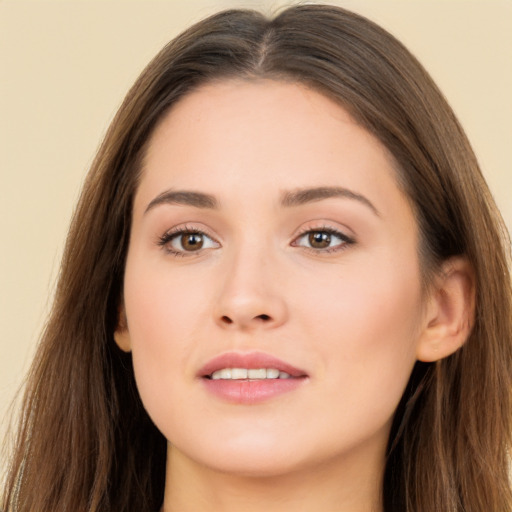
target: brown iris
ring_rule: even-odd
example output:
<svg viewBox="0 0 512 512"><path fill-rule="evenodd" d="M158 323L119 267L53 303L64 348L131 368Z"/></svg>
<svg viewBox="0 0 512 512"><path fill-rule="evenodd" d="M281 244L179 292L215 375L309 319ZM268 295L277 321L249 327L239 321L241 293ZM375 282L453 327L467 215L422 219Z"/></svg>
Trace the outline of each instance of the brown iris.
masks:
<svg viewBox="0 0 512 512"><path fill-rule="evenodd" d="M309 243L312 248L321 249L329 247L331 240L331 234L327 232L323 231L314 231L309 233L308 238Z"/></svg>
<svg viewBox="0 0 512 512"><path fill-rule="evenodd" d="M184 250L189 251L196 251L202 248L204 241L203 235L196 233L185 233L181 235L181 244Z"/></svg>

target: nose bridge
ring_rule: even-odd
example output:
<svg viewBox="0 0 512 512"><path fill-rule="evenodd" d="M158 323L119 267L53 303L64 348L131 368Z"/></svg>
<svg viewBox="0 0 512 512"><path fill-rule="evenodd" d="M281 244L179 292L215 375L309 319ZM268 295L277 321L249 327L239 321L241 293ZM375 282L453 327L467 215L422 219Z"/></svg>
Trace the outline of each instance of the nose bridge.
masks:
<svg viewBox="0 0 512 512"><path fill-rule="evenodd" d="M277 258L269 245L246 239L243 243L239 244L237 249L231 250L224 263L225 267L221 281L220 291L215 311L216 321L224 327L247 329L259 326L276 326L282 324L286 319L287 313L283 290L276 285L276 278L279 273Z"/></svg>

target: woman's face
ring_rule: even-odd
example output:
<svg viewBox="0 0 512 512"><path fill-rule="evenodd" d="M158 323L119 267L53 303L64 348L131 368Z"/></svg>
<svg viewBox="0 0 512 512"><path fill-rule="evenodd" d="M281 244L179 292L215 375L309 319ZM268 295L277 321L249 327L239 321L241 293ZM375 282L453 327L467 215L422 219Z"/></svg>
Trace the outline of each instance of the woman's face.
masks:
<svg viewBox="0 0 512 512"><path fill-rule="evenodd" d="M397 185L393 161L384 147L370 134L355 123L343 108L316 92L296 84L270 81L232 81L206 85L182 99L163 120L151 138L134 204L133 221L124 282L124 306L128 328L116 332L121 347L132 350L137 384L147 412L181 458L224 471L256 475L279 474L326 464L382 464L391 420L413 367L424 318L418 256L418 230L410 205Z"/></svg>

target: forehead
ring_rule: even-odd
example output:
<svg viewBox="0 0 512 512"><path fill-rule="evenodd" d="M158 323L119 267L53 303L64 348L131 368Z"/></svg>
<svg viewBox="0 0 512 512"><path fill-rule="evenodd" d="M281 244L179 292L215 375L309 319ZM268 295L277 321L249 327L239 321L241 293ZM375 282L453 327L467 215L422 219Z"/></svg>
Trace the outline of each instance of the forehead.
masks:
<svg viewBox="0 0 512 512"><path fill-rule="evenodd" d="M398 189L394 160L385 147L372 135L358 124L343 107L321 94L300 84L268 80L226 80L205 85L182 98L165 116L155 130L149 143L138 197L143 196L146 203L167 188L202 190L206 187L210 193L220 197L227 194L243 196L245 200L266 198L273 194L280 195L284 189L318 186L343 186L372 195L404 200L403 193Z"/></svg>
<svg viewBox="0 0 512 512"><path fill-rule="evenodd" d="M370 145L379 146L379 150L392 165L393 158L379 142L356 122L342 106L317 91L298 83L265 79L244 80L240 79L231 79L205 84L186 95L173 106L160 122L151 137L148 154L149 158L161 148L174 141L173 150L179 150L179 145L196 136L204 151L210 146L231 146L232 153L237 145L245 150L252 144L254 150L263 149L262 143L267 143L266 150L271 149L270 140L284 148L286 143L307 142L307 149L326 149L333 143L341 149L345 145L350 145L349 132ZM282 151L283 157L290 158L294 155L287 155ZM259 154L261 158L265 158L266 153Z"/></svg>

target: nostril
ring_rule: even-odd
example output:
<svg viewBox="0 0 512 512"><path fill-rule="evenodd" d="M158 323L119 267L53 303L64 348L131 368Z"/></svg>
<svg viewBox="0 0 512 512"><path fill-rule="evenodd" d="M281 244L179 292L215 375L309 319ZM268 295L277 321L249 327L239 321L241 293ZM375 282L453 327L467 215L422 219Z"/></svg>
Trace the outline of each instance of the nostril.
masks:
<svg viewBox="0 0 512 512"><path fill-rule="evenodd" d="M271 316L267 314L261 314L253 317L249 316L246 318L242 315L239 319L236 315L231 318L230 316L224 315L220 317L220 322L225 326L233 324L238 324L242 327L248 327L251 322L255 322L259 323L259 322L267 324L272 320Z"/></svg>

